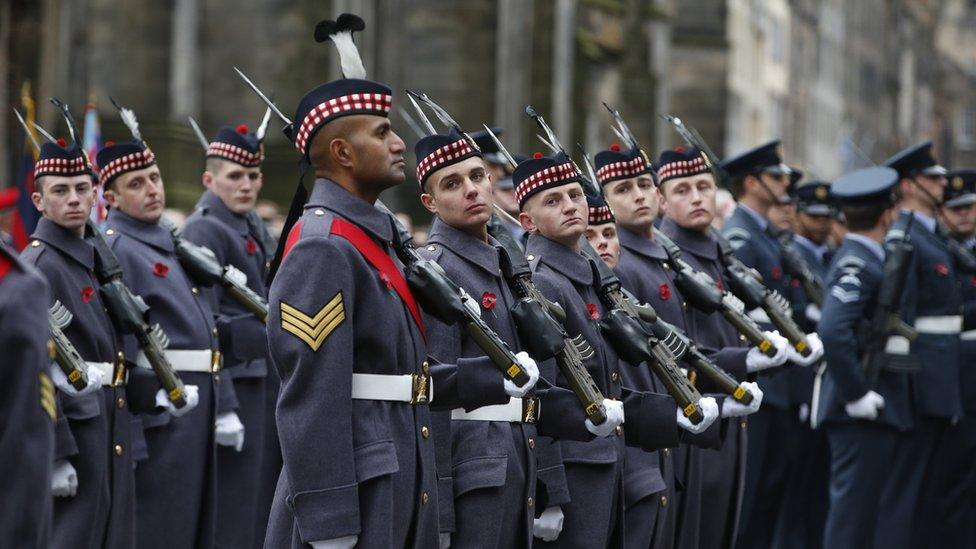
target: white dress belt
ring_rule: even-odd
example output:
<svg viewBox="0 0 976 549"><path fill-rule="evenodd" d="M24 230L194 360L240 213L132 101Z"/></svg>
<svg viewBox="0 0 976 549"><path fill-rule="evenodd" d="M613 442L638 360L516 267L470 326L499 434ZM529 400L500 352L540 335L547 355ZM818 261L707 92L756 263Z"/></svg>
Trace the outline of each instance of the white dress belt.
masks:
<svg viewBox="0 0 976 549"><path fill-rule="evenodd" d="M910 350L910 343L908 339L902 336L896 335L888 336L885 347L885 351L887 354L898 355L908 355Z"/></svg>
<svg viewBox="0 0 976 549"><path fill-rule="evenodd" d="M95 362L86 362L87 367L91 369L96 369L102 371L101 386L112 386L113 384L115 372L115 363Z"/></svg>
<svg viewBox="0 0 976 549"><path fill-rule="evenodd" d="M176 372L198 372L211 373L213 364L213 352L211 349L195 350L174 350L166 349L164 354L171 364ZM147 369L152 368L144 352L140 350L137 356L136 361L137 366Z"/></svg>
<svg viewBox="0 0 976 549"><path fill-rule="evenodd" d="M388 375L353 373L351 392L352 399L405 402L415 404L427 404L433 397L433 383L427 374Z"/></svg>
<svg viewBox="0 0 976 549"><path fill-rule="evenodd" d="M948 335L959 334L962 330L963 319L961 315L949 315L945 316L925 316L917 317L914 324L915 329L920 333L931 334Z"/></svg>
<svg viewBox="0 0 976 549"><path fill-rule="evenodd" d="M960 334L960 338L963 340L976 340L976 330L966 330L968 331L964 331Z"/></svg>
<svg viewBox="0 0 976 549"><path fill-rule="evenodd" d="M748 311L747 316L758 323L772 324L768 315L764 309L760 307L758 307Z"/></svg>
<svg viewBox="0 0 976 549"><path fill-rule="evenodd" d="M492 421L518 423L536 423L539 414L540 404L537 398L513 398L506 404L483 406L469 412L459 408L451 411L451 420L474 421Z"/></svg>

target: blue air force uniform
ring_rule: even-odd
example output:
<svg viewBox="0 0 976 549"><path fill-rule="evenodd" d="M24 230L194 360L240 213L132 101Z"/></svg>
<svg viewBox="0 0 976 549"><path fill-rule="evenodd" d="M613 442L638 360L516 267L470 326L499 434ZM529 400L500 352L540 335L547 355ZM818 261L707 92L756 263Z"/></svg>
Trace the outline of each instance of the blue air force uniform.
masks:
<svg viewBox="0 0 976 549"><path fill-rule="evenodd" d="M914 424L910 392L911 374L883 367L876 387L870 387L864 375L862 363L865 342L859 334L860 325L872 319L882 281L885 252L880 243L860 234L850 233L837 252L826 277L824 305L818 331L824 344L826 371L821 380L817 421L827 433L831 454L830 502L823 541L825 547L879 547L884 497L896 497L900 487L890 475L890 465L896 454L901 435ZM867 168L841 177L834 184L833 192L841 202L851 204L891 204L891 190L897 178L893 170L882 168ZM863 397L871 388L884 398L884 406L875 420L852 418L845 410L845 405ZM881 359L890 365L891 356Z"/></svg>
<svg viewBox="0 0 976 549"><path fill-rule="evenodd" d="M48 374L48 367L51 362L47 347L50 338L47 318L50 301L50 290L40 273L19 259L4 244L0 244L0 342L5 354L2 374L4 382L0 386L0 417L4 418L0 443L0 462L7 473L0 481L0 490L7 502L5 510L0 517L0 539L14 547L42 549L50 545L52 505L50 489L54 444L54 422L56 418L56 399L54 386Z"/></svg>

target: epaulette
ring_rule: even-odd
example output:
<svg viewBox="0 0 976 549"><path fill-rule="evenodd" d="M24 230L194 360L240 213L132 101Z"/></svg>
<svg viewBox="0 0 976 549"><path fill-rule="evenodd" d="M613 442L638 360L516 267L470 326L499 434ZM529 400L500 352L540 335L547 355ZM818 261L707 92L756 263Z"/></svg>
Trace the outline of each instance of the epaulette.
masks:
<svg viewBox="0 0 976 549"><path fill-rule="evenodd" d="M745 229L739 227L735 227L730 229L724 233L725 238L729 240L751 240L751 233Z"/></svg>
<svg viewBox="0 0 976 549"><path fill-rule="evenodd" d="M207 215L209 212L209 206L203 205L202 206L198 206L195 211L201 214L202 215Z"/></svg>
<svg viewBox="0 0 976 549"><path fill-rule="evenodd" d="M540 256L533 254L526 255L526 259L529 263L531 271L536 273L541 258Z"/></svg>

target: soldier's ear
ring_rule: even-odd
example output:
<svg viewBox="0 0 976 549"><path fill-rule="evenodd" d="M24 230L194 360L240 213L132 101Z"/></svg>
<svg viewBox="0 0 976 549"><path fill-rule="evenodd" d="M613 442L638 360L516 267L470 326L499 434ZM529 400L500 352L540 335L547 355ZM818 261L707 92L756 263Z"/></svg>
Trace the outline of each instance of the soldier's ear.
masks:
<svg viewBox="0 0 976 549"><path fill-rule="evenodd" d="M529 214L524 211L520 211L518 218L520 223L523 229L528 232L534 232L538 229L532 218Z"/></svg>
<svg viewBox="0 0 976 549"><path fill-rule="evenodd" d="M328 145L329 152L332 162L336 165L348 168L354 167L354 152L348 141L338 137L331 140Z"/></svg>
<svg viewBox="0 0 976 549"><path fill-rule="evenodd" d="M423 206L429 211L434 214L437 214L436 199L431 193L425 192L421 194L420 200Z"/></svg>

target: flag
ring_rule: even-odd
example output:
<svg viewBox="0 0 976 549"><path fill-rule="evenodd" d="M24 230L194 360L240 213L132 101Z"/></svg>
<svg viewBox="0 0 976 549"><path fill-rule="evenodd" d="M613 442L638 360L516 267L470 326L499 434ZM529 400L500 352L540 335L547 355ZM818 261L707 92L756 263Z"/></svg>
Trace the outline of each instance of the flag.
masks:
<svg viewBox="0 0 976 549"><path fill-rule="evenodd" d="M93 102L89 102L86 106L84 117L84 124L82 145L91 163L93 170L97 173L96 157L97 153L103 146L99 120L96 107ZM105 222L107 215L107 204L104 198L103 190L100 186L96 188L96 200L90 215L93 222L99 226Z"/></svg>
<svg viewBox="0 0 976 549"><path fill-rule="evenodd" d="M41 215L32 203L31 196L34 191L34 165L36 157L39 151L35 150L31 136L25 136L25 143L19 166L17 180L16 209L12 213L10 230L14 246L18 251L27 246L29 236L34 230ZM30 83L26 81L22 87L21 99L25 112L25 121L33 134L33 123L35 119L35 104L30 95ZM7 195L14 199L14 192Z"/></svg>

